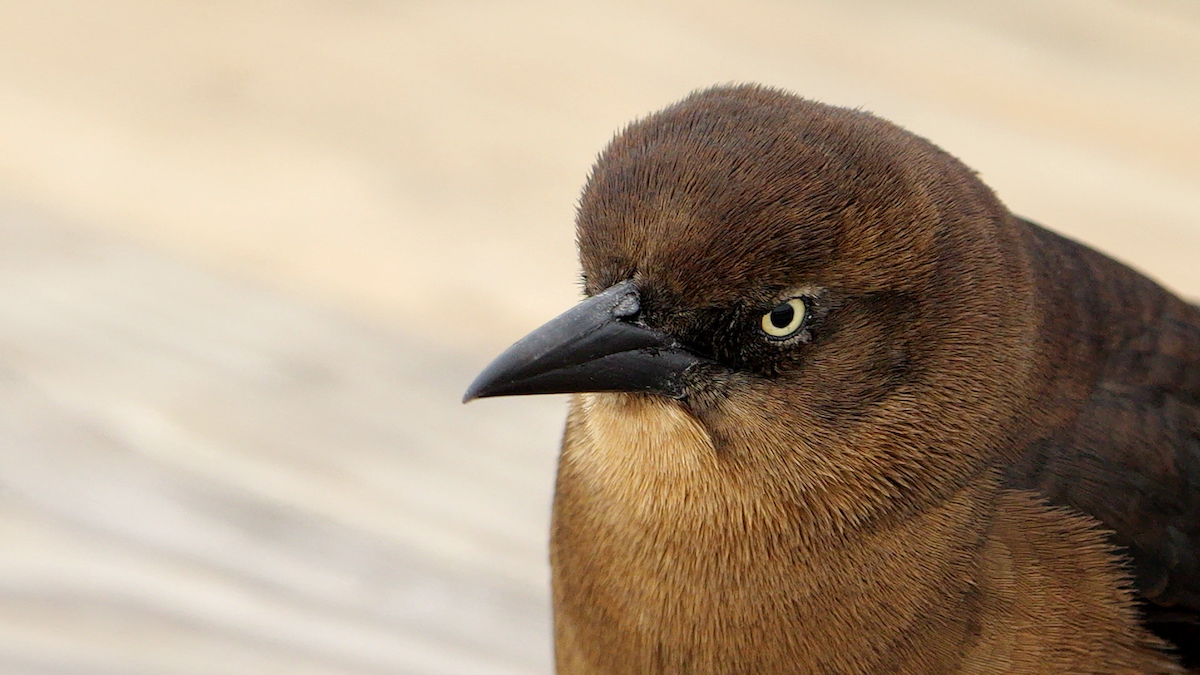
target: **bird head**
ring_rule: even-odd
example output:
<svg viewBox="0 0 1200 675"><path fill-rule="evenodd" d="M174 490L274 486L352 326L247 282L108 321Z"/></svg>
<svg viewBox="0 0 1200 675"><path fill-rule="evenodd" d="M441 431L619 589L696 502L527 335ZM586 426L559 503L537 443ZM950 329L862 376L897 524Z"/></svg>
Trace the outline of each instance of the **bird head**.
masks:
<svg viewBox="0 0 1200 675"><path fill-rule="evenodd" d="M891 500L943 497L988 465L1018 430L1031 405L1027 392L1037 367L1037 313L1030 268L1014 219L972 171L927 141L865 112L827 106L768 88L748 85L710 88L633 124L617 135L595 164L579 202L577 232L586 300L505 351L472 384L465 399L515 394L599 392L688 415L730 466L802 490L854 488Z"/></svg>

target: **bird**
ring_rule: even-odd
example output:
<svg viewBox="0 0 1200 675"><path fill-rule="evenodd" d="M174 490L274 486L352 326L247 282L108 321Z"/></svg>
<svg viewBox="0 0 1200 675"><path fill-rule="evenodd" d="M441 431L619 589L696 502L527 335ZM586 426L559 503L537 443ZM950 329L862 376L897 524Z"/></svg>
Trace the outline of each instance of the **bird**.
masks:
<svg viewBox="0 0 1200 675"><path fill-rule="evenodd" d="M551 516L550 551L555 666L559 674L1181 673L1200 666L1200 310L1124 264L1013 214L975 172L931 142L868 112L823 104L763 84L727 84L704 89L624 127L598 156L579 198L575 224L585 300L510 347L480 373L463 398L570 393Z"/></svg>

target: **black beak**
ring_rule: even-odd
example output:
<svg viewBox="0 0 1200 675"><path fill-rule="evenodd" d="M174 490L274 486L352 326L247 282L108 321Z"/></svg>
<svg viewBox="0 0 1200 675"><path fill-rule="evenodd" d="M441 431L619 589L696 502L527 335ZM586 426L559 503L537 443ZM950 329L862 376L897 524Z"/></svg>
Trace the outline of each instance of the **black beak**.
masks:
<svg viewBox="0 0 1200 675"><path fill-rule="evenodd" d="M689 368L705 360L686 350L671 336L639 324L640 297L632 281L624 281L584 301L517 342L493 361L468 388L463 401L496 396L584 392L637 392L661 394L677 398L683 397L682 377Z"/></svg>

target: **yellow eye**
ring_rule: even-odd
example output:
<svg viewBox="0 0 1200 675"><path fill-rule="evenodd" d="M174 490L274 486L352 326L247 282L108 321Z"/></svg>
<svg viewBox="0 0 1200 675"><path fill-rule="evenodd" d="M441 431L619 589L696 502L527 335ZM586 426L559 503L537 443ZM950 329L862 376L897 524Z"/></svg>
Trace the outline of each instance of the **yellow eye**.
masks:
<svg viewBox="0 0 1200 675"><path fill-rule="evenodd" d="M807 313L807 307L803 298L791 298L763 315L761 319L761 327L769 336L779 339L789 337L798 331L802 326Z"/></svg>

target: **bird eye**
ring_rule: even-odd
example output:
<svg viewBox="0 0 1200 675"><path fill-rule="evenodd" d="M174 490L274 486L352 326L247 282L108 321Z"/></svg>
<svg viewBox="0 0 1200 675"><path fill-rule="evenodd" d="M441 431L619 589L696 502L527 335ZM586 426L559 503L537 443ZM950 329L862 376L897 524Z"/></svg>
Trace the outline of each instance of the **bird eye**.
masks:
<svg viewBox="0 0 1200 675"><path fill-rule="evenodd" d="M795 333L803 326L807 311L807 306L803 298L792 298L782 303L763 315L761 321L761 326L764 332L769 336L776 339L781 339L789 337Z"/></svg>

